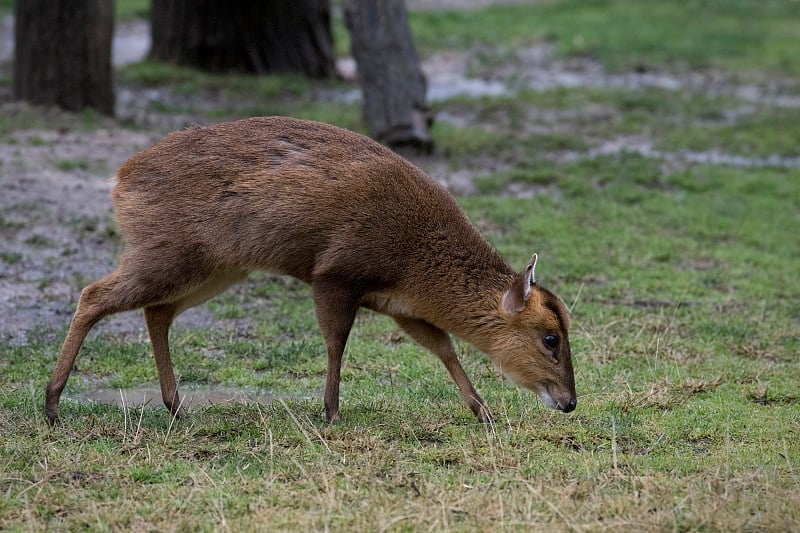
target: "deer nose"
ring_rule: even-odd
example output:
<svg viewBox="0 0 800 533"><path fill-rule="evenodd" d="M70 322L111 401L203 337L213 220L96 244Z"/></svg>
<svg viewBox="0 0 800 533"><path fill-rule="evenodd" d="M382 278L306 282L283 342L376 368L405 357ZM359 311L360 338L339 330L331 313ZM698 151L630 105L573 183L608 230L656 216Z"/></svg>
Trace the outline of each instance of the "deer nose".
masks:
<svg viewBox="0 0 800 533"><path fill-rule="evenodd" d="M567 404L563 406L562 410L564 413L568 413L574 411L576 407L577 400L575 398L571 398Z"/></svg>

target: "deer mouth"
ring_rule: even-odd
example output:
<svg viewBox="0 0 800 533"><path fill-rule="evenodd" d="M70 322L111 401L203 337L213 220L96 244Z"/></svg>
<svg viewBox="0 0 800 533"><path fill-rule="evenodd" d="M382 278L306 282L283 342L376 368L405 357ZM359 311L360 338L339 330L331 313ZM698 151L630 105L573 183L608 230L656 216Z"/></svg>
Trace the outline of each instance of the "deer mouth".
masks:
<svg viewBox="0 0 800 533"><path fill-rule="evenodd" d="M552 397L545 386L540 386L537 391L540 398L546 407L553 409L558 409L560 408L558 404Z"/></svg>
<svg viewBox="0 0 800 533"><path fill-rule="evenodd" d="M565 413L569 413L575 410L577 402L577 400L573 397L566 400L559 401L555 400L548 390L547 386L540 386L537 391L539 396L543 402L548 408L560 410Z"/></svg>

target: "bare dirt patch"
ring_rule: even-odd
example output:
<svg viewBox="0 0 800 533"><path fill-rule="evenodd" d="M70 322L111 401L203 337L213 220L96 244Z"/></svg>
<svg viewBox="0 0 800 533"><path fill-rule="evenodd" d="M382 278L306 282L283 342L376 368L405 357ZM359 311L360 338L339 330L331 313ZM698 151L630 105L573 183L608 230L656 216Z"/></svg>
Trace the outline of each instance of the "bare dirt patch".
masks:
<svg viewBox="0 0 800 533"><path fill-rule="evenodd" d="M112 272L121 244L114 222L110 196L111 178L116 168L126 159L162 136L162 132L143 132L120 128L92 131L61 131L43 130L16 132L0 144L0 298L0 339L17 345L28 341L32 329L58 330L68 327L81 289L89 283ZM93 335L109 334L146 339L143 319L139 311L112 316L100 322L93 330ZM204 305L188 311L177 320L177 327L194 328L231 325L225 320L216 320ZM244 327L239 319L235 329L240 330Z"/></svg>

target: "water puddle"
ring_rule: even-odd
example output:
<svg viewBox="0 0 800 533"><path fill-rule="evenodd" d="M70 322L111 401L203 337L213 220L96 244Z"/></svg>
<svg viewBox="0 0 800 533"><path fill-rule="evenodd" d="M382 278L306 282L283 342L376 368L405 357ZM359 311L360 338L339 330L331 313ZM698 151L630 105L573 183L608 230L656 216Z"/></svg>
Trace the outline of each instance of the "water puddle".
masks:
<svg viewBox="0 0 800 533"><path fill-rule="evenodd" d="M560 161L567 162L623 153L634 153L646 158L660 159L666 162L679 165L690 163L694 164L721 165L744 168L779 167L800 168L800 157L773 155L762 157L743 156L725 153L718 150L699 151L683 150L676 152L667 152L654 148L649 140L627 137L620 137L603 143L587 152L571 152L561 155Z"/></svg>
<svg viewBox="0 0 800 533"><path fill-rule="evenodd" d="M289 397L290 395L272 393L258 389L220 386L179 386L183 407L206 406L234 403L242 405L261 404L268 404L276 400ZM77 394L65 395L67 400L83 403L112 405L125 408L164 408L160 389L156 387L150 388L102 388Z"/></svg>
<svg viewBox="0 0 800 533"><path fill-rule="evenodd" d="M427 89L426 96L427 102L436 102L459 96L476 98L486 96L503 96L513 94L502 81L465 77L462 73L444 70L437 70L429 64L422 65L426 75ZM353 90L326 93L332 98L348 103L359 103L362 99L361 89L351 89ZM337 71L342 72L350 72L351 79L355 79L355 64L351 58L337 59Z"/></svg>

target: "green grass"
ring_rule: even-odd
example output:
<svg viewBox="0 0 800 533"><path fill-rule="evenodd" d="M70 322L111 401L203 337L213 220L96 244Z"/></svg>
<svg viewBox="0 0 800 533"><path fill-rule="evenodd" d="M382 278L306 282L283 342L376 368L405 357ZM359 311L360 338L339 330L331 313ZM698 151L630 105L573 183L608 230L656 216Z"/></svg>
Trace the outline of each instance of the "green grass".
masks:
<svg viewBox="0 0 800 533"><path fill-rule="evenodd" d="M202 91L218 91L229 97L245 95L251 96L255 95L262 98L276 98L282 96L297 96L306 94L312 90L315 82L297 75L287 74L281 75L259 76L236 74L226 75L210 74L197 69L144 60L122 66L119 72L120 82L151 87L168 86L172 92L181 95L195 95Z"/></svg>
<svg viewBox="0 0 800 533"><path fill-rule="evenodd" d="M511 97L455 98L436 104L436 110L465 119L467 124L435 123L436 163L477 173L478 194L458 199L476 225L516 268L539 252L539 282L561 295L572 310L571 338L579 400L577 411L567 416L544 408L534 395L511 384L475 349L458 341L463 366L494 411L496 426L477 424L440 362L399 332L390 319L364 311L357 320L344 357L341 424L326 424L320 397L327 366L309 288L294 280L261 273L207 304L219 326L192 330L178 321L171 338L174 368L184 389L227 386L272 393L279 399L266 405L193 407L186 419L173 422L165 409L124 408L78 400L93 389L157 387L157 375L143 330L90 336L81 352L61 406L62 426L49 429L42 414L42 394L66 331L32 324L25 344L0 343L0 530L271 530L418 531L562 530L791 531L800 525L800 238L800 168L740 168L661 161L626 151L588 158L588 149L621 137L641 138L668 152L715 150L749 157L798 156L797 111L770 103L738 100L734 91L580 88L523 91ZM712 67L733 78L754 68L782 83L797 79L797 2L654 2L565 0L493 7L478 11L413 13L412 25L423 50L480 46L486 59L509 60L511 47L551 38L561 54L593 55L610 69ZM123 67L117 79L122 86L162 91L151 113L217 120L260 114L288 114L362 129L359 106L317 97L353 88L341 82L313 82L294 77L217 76L145 62ZM74 115L16 106L0 117L0 141L17 150L42 144L34 134L24 143L12 135L17 129L88 129L120 125L95 115ZM113 223L77 217L61 220L77 239L120 239ZM91 156L47 160L61 172L86 172L103 165ZM0 273L37 259L15 251L0 253ZM0 228L11 234L27 226L13 210L0 217ZM34 251L56 245L38 228L24 244ZM83 273L67 271L76 295L87 279ZM119 13L140 13L147 6L132 2L118 4ZM513 185L531 193L530 199L508 195ZM3 171L19 164L9 157Z"/></svg>
<svg viewBox="0 0 800 533"><path fill-rule="evenodd" d="M136 18L143 18L147 19L149 16L150 4L150 0L115 0L114 4L116 12L116 17L121 20L126 20Z"/></svg>
<svg viewBox="0 0 800 533"><path fill-rule="evenodd" d="M720 66L738 70L760 70L800 73L800 60L794 50L799 34L800 7L797 3L778 0L731 0L661 2L633 0L566 0L557 2L522 2L518 4L491 6L478 11L424 11L412 13L410 20L417 45L424 50L447 48L461 49L478 42L495 47L511 47L530 44L543 39L552 40L561 54L595 57L612 70L626 70L631 68L698 67Z"/></svg>
<svg viewBox="0 0 800 533"><path fill-rule="evenodd" d="M800 110L772 108L737 120L734 124L718 127L701 124L694 124L680 130L673 130L666 136L661 144L665 149L672 150L686 148L700 151L718 148L730 153L747 156L768 157L773 155L795 157L800 156Z"/></svg>
<svg viewBox="0 0 800 533"><path fill-rule="evenodd" d="M47 108L39 106L25 105L9 106L8 110L0 115L0 136L7 136L17 131L53 128L66 131L73 129L80 131L94 130L98 128L112 124L111 120L90 108L85 109L81 112L75 113L64 111L54 108ZM12 143L17 141L11 138L6 138L3 142ZM38 141L33 140L32 145L38 145Z"/></svg>
<svg viewBox="0 0 800 533"><path fill-rule="evenodd" d="M439 148L450 157L492 157L526 162L533 170L533 177L525 175L528 170L516 168L504 174L499 181L536 181L551 170L552 165L542 165L542 156L565 151L583 152L588 147L619 137L631 137L650 140L654 149L671 153L716 151L745 158L800 157L800 112L765 101L755 104L741 101L730 95L718 95L692 89L668 90L661 89L629 90L606 88L559 88L540 91L526 89L512 96L486 97L456 97L436 104L436 109L451 114L470 114L479 126L461 127L446 123L435 124L433 132ZM497 192L489 185L485 192ZM490 176L489 183L498 176Z"/></svg>
<svg viewBox="0 0 800 533"><path fill-rule="evenodd" d="M343 375L343 423L331 426L323 421L319 395L325 368L323 344L314 323L309 289L298 283L262 274L212 305L219 318L241 318L239 307L253 320L252 332L243 336L225 330L185 331L173 335L174 363L182 382L259 387L289 399L267 405L194 408L187 420L172 424L165 409L123 411L115 407L64 402L62 427L47 429L41 411L41 394L62 337L44 332L30 345L5 348L0 396L5 493L0 524L14 528L24 521L32 527L193 528L223 523L234 529L261 524L272 529L346 529L491 528L524 524L562 528L593 528L610 523L629 528L726 529L782 529L797 523L800 398L796 388L800 286L797 266L800 177L798 171L744 171L702 166L660 180L642 160L600 162L591 170L567 166L551 185L565 191L558 200L545 195L528 200L483 195L462 200L467 211L512 262L521 266L532 249L541 252L540 279L573 306L573 346L580 399L578 410L570 417L544 409L532 395L504 382L487 360L461 343L464 365L494 410L500 424L492 428L475 423L439 362L397 332L388 319L367 313L357 322L349 345ZM67 390L153 385L157 380L148 345L100 336L87 341ZM569 184L571 180L589 182L584 190Z"/></svg>
<svg viewBox="0 0 800 533"><path fill-rule="evenodd" d="M252 116L286 115L332 123L358 131L364 130L360 109L356 103L318 103L316 93L320 90L342 92L353 87L338 80L313 80L294 75L271 75L265 76L209 74L192 68L174 66L147 61L143 61L123 66L118 73L122 82L137 87L162 88L163 97L150 103L150 111L162 114L186 114L194 116L201 116L210 121L232 120ZM208 105L208 101L221 102L213 106Z"/></svg>

